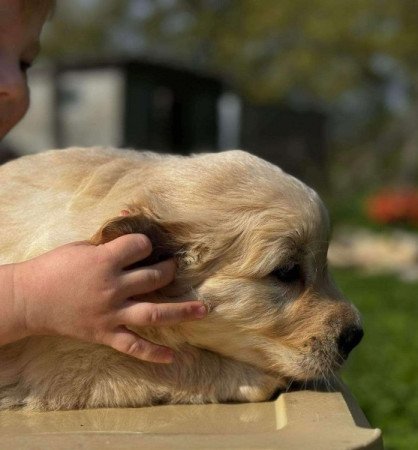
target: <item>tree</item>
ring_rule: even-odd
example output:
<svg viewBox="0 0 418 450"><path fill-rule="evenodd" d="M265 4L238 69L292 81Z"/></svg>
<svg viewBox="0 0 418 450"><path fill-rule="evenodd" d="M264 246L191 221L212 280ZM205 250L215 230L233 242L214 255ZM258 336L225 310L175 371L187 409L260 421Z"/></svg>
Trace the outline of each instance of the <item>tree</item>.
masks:
<svg viewBox="0 0 418 450"><path fill-rule="evenodd" d="M179 55L186 61L226 74L248 96L259 102L283 100L320 105L334 114L351 105L351 117L359 117L362 121L353 128L360 138L352 142L358 144L363 141L378 148L380 158L402 147L399 169L401 177L405 182L417 181L418 157L418 52L418 7L414 0L387 1L369 0L279 0L230 0L224 1L202 0L177 0L170 9L159 9L148 22L157 33L148 35L155 38L151 45L165 46L167 53ZM397 86L404 101L395 103L389 93ZM177 26L175 34L164 24L174 19L183 26Z"/></svg>
<svg viewBox="0 0 418 450"><path fill-rule="evenodd" d="M68 11L57 15L47 47L50 54L62 54L63 48L69 53L81 50L84 54L137 53L181 62L187 65L221 74L246 96L258 102L285 101L295 104L320 106L339 119L344 139L352 146L365 142L378 148L380 158L398 148L403 147L398 169L405 181L417 180L418 152L418 29L418 9L415 0L161 0L60 1ZM398 96L392 94L397 88Z"/></svg>

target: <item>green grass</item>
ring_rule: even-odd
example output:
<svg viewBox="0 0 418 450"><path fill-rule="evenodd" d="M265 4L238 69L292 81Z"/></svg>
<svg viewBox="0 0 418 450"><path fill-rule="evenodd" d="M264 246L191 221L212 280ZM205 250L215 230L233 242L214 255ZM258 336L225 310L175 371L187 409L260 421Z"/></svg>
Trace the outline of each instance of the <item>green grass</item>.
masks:
<svg viewBox="0 0 418 450"><path fill-rule="evenodd" d="M358 307L362 314L365 332L365 336L359 347L354 350L343 373L343 378L356 398L372 425L382 429L386 450L404 450L418 449L418 283L404 283L392 276L367 276L348 270L334 271L334 276L338 284L348 298Z"/></svg>

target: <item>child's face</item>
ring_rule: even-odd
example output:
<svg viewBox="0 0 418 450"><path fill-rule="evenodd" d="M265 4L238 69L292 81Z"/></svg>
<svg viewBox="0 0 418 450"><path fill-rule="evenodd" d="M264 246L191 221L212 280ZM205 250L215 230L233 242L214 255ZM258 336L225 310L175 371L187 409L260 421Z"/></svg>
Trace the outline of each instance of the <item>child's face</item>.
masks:
<svg viewBox="0 0 418 450"><path fill-rule="evenodd" d="M39 52L39 38L45 18L34 16L24 20L21 11L20 0L0 0L0 139L23 117L29 107L29 93L26 75L27 70Z"/></svg>

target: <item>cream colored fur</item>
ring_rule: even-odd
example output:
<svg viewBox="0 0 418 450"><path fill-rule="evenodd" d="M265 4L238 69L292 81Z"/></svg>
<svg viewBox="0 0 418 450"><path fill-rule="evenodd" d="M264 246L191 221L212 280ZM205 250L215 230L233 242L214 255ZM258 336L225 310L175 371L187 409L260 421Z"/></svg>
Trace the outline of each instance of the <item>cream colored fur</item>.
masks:
<svg viewBox="0 0 418 450"><path fill-rule="evenodd" d="M165 328L151 328L134 330L145 338L180 349L180 356L173 365L145 363L102 346L57 337L32 337L0 348L0 409L18 407L41 410L146 405L161 403L188 403L266 400L279 388L285 388L290 381L329 377L342 365L336 342L343 327L359 323L358 313L335 288L327 272L328 215L316 193L275 166L240 150L185 157L100 148L74 148L24 157L0 167L0 264L25 260L65 243L92 238L92 242L99 243L128 232L140 232L144 219L165 232L178 263L177 282L159 292L161 301L203 299L211 310L206 319ZM274 270L298 263L301 271L300 279L286 283L276 278ZM117 217L122 209L129 210L130 217Z"/></svg>

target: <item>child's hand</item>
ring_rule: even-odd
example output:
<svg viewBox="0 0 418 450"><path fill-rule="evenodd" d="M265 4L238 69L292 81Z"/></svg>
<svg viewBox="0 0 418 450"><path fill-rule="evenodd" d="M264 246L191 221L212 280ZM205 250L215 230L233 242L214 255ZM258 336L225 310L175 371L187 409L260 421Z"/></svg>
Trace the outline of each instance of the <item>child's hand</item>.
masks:
<svg viewBox="0 0 418 450"><path fill-rule="evenodd" d="M136 234L127 234L103 245L95 246L82 242L65 245L31 260L14 265L14 305L23 316L22 323L25 329L25 335L62 335L107 345L117 350L140 359L156 362L171 362L173 357L173 350L144 340L126 327L168 325L204 317L207 313L204 305L199 301L161 304L136 301L130 297L149 293L166 285L174 279L175 264L171 259L151 266L128 270L123 270L128 266L148 256L151 252L151 244L147 236Z"/></svg>

